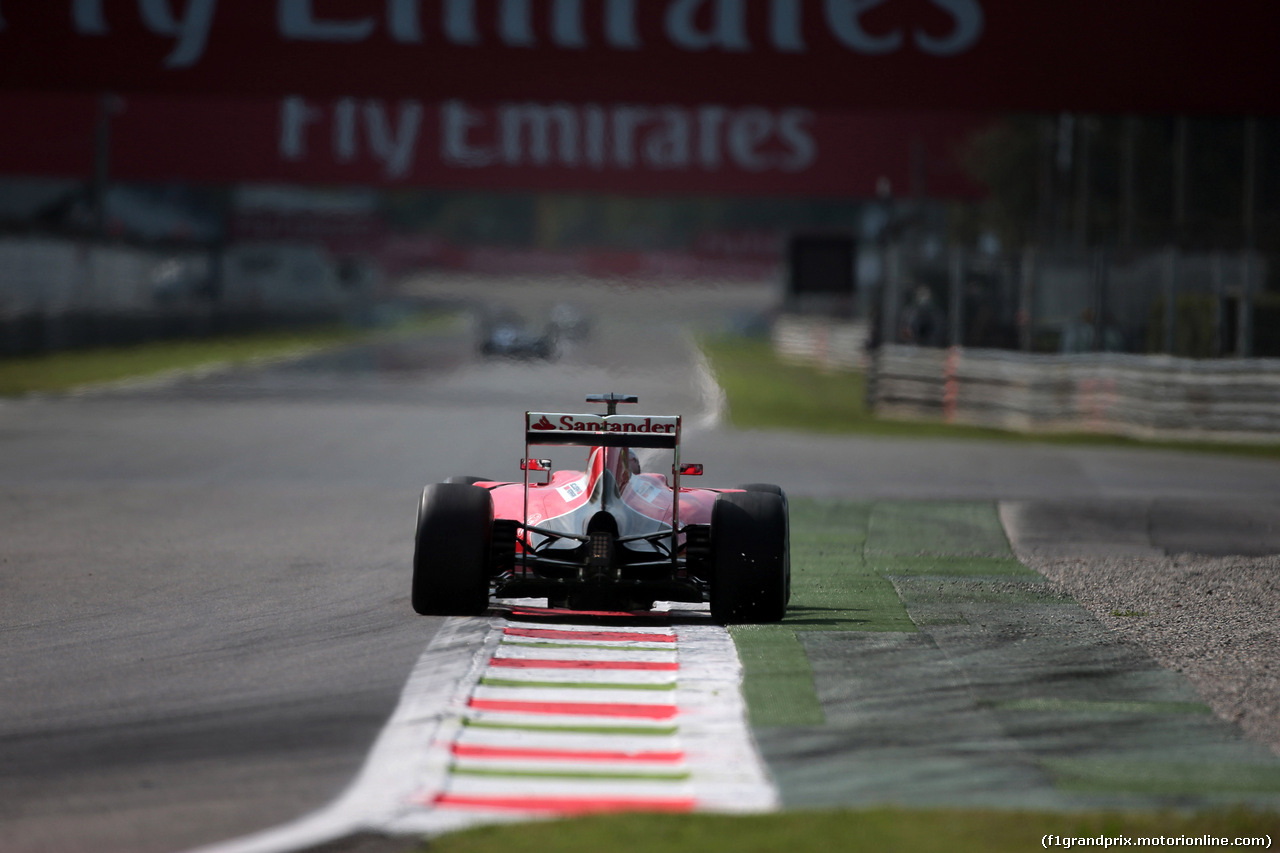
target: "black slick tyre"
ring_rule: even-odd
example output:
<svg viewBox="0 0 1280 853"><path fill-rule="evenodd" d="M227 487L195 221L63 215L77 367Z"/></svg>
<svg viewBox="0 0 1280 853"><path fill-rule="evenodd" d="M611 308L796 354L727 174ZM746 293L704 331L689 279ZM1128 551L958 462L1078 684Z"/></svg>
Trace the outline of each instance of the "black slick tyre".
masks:
<svg viewBox="0 0 1280 853"><path fill-rule="evenodd" d="M783 496L761 491L722 493L713 505L711 524L712 553L711 608L713 618L723 624L777 622L784 617L789 593L789 527L787 505Z"/></svg>
<svg viewBox="0 0 1280 853"><path fill-rule="evenodd" d="M493 524L493 507L490 492L462 483L439 483L426 486L420 499L413 561L412 606L417 613L425 615L480 615L487 609L489 598L488 574Z"/></svg>
<svg viewBox="0 0 1280 853"><path fill-rule="evenodd" d="M787 579L786 601L789 605L791 597L789 550L789 507L785 492L780 486L770 483L749 483L736 487L748 492L759 492L777 495L782 498L784 507L788 515L788 532L786 545L787 559L786 575Z"/></svg>
<svg viewBox="0 0 1280 853"><path fill-rule="evenodd" d="M750 492L761 492L774 494L785 498L785 494L782 488L776 484L766 483L749 483L738 486L739 489Z"/></svg>

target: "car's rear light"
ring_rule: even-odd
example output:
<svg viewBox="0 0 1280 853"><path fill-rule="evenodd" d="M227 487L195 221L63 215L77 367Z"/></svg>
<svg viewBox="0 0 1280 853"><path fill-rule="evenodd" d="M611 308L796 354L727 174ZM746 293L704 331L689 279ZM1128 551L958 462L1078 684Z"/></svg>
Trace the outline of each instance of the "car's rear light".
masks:
<svg viewBox="0 0 1280 853"><path fill-rule="evenodd" d="M590 534L588 564L593 567L607 567L611 564L613 555L614 539L613 535L607 531L597 531Z"/></svg>

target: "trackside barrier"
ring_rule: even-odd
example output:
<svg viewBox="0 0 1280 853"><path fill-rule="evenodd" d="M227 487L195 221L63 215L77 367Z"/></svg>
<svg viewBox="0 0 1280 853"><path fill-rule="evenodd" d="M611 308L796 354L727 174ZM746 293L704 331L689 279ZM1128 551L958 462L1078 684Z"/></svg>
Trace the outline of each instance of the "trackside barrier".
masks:
<svg viewBox="0 0 1280 853"><path fill-rule="evenodd" d="M827 370L859 370L867 367L866 347L869 329L865 321L841 322L822 317L809 317L798 315L784 315L777 318L773 326L772 339L775 352L785 361L813 366Z"/></svg>
<svg viewBox="0 0 1280 853"><path fill-rule="evenodd" d="M902 418L937 418L959 423L1026 431L1086 431L1152 438L1280 442L1280 359L1198 360L1172 357L1105 353L1070 355L1042 355L987 349L942 349L885 344L869 362L869 402L877 415Z"/></svg>
<svg viewBox="0 0 1280 853"><path fill-rule="evenodd" d="M137 247L58 238L17 236L0 238L0 357L18 356L78 347L121 345L159 339L249 332L289 325L336 322L363 308L377 284L375 275L342 279L338 265L324 252L307 245L271 244L239 244L228 246L216 258L213 249L195 247Z"/></svg>

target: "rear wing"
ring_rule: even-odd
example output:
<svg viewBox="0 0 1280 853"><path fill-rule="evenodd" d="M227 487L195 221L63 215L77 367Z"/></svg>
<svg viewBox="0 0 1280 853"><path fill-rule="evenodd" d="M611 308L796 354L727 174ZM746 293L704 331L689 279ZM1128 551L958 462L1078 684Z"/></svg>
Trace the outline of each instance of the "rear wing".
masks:
<svg viewBox="0 0 1280 853"><path fill-rule="evenodd" d="M528 447L538 445L571 445L596 447L662 448L672 450L674 455L673 470L672 521L670 553L673 566L677 558L677 536L680 528L679 517L681 416L643 416L526 412L526 441L525 458L529 456ZM612 395L594 395L587 402L607 402L612 413L618 402L635 402L635 398ZM530 530L528 512L529 466L522 464L524 471L524 487L525 501L523 526L526 531Z"/></svg>
<svg viewBox="0 0 1280 853"><path fill-rule="evenodd" d="M677 449L680 441L681 416L641 416L526 412L526 445L564 445Z"/></svg>

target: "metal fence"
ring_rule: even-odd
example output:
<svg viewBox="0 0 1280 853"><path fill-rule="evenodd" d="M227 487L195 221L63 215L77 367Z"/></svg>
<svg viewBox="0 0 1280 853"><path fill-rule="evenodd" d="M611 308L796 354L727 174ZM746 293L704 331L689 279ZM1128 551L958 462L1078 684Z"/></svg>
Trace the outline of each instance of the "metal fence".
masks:
<svg viewBox="0 0 1280 853"><path fill-rule="evenodd" d="M950 345L1061 354L1090 352L1159 353L1194 358L1280 356L1280 295L1263 291L1269 270L1266 259L1256 253L1184 253L1174 250L1127 254L1105 250L1071 252L1028 250L1015 255L894 245L884 249L883 282L871 294L872 343L908 343L939 346Z"/></svg>
<svg viewBox="0 0 1280 853"><path fill-rule="evenodd" d="M1171 251L1128 256L1102 252L983 255L953 251L925 252L886 248L883 278L864 319L783 314L773 324L773 344L780 357L830 370L866 369L869 406L881 416L931 419L1027 431L1090 431L1145 437L1275 442L1280 434L1280 316L1276 296L1261 291L1268 272L1262 258L1249 254L1182 254Z"/></svg>
<svg viewBox="0 0 1280 853"><path fill-rule="evenodd" d="M870 370L869 397L876 414L889 417L921 418L1018 430L1098 432L1150 438L1236 440L1266 443L1280 442L1280 359L1232 359L1210 360L1111 353L1051 355L990 350L886 345L877 350Z"/></svg>

